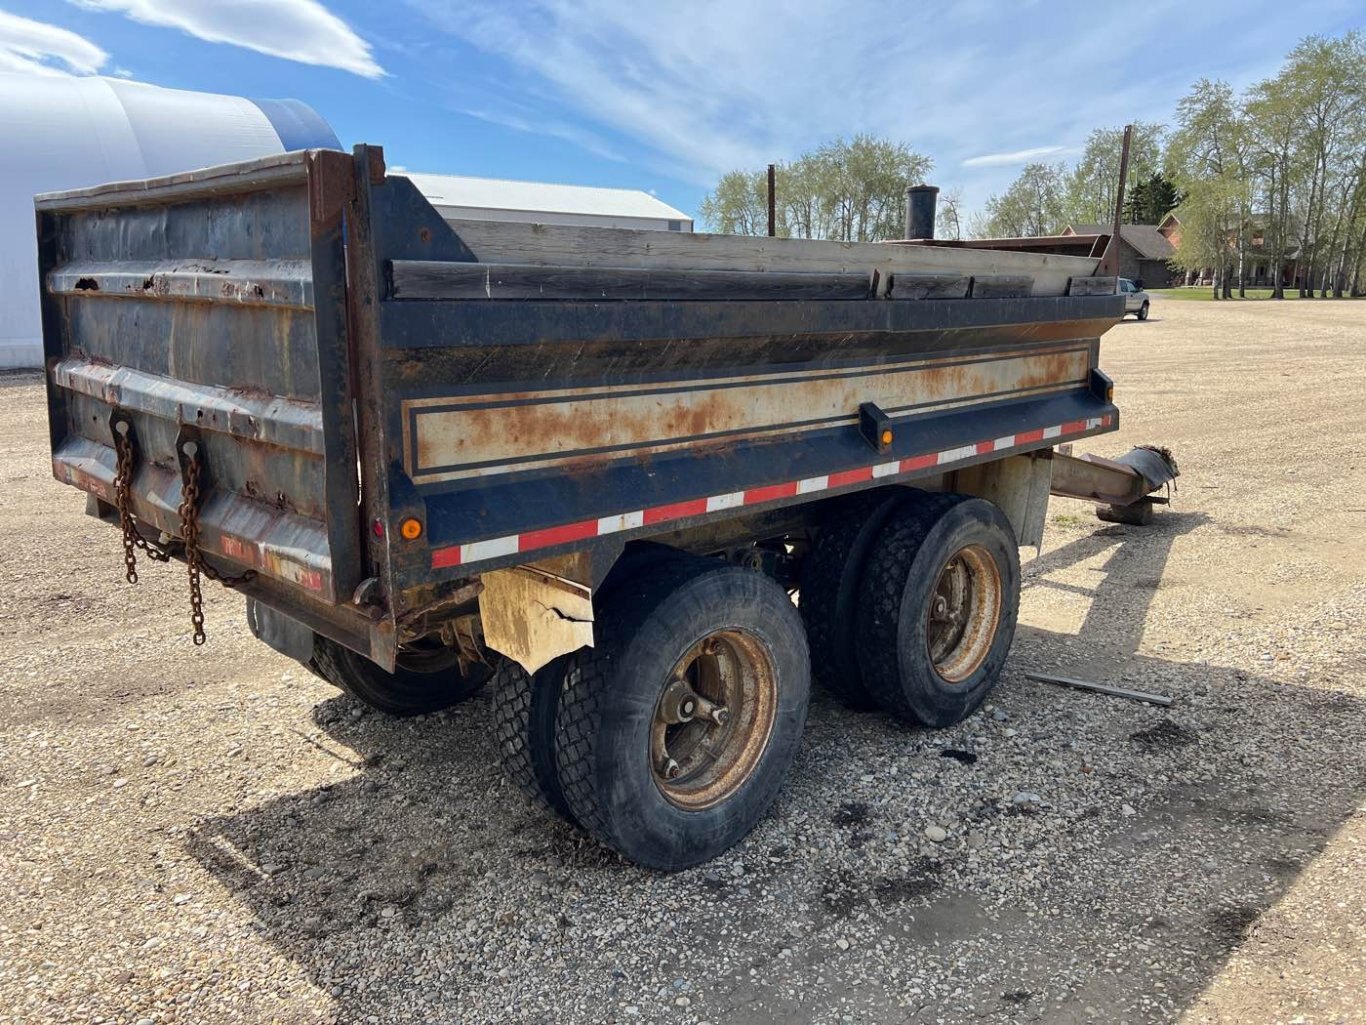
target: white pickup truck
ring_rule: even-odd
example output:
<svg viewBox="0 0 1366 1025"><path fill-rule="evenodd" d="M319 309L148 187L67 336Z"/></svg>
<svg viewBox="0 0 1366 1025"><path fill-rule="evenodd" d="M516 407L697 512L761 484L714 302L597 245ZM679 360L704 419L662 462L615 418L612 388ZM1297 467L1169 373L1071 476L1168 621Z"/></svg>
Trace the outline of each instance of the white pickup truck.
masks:
<svg viewBox="0 0 1366 1025"><path fill-rule="evenodd" d="M1150 306L1150 295L1142 289L1142 283L1120 277L1119 281L1119 291L1125 299L1124 315L1135 314L1138 320L1142 321L1148 318Z"/></svg>

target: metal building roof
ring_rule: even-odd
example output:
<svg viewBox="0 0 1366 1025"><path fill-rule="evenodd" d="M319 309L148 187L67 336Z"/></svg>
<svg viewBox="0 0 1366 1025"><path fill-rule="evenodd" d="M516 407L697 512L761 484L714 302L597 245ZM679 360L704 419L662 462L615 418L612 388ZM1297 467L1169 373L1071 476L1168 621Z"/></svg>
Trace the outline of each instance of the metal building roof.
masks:
<svg viewBox="0 0 1366 1025"><path fill-rule="evenodd" d="M691 217L642 190L533 182L401 171L396 173L410 178L427 199L435 206L528 212L539 212L609 218L633 218L692 222Z"/></svg>

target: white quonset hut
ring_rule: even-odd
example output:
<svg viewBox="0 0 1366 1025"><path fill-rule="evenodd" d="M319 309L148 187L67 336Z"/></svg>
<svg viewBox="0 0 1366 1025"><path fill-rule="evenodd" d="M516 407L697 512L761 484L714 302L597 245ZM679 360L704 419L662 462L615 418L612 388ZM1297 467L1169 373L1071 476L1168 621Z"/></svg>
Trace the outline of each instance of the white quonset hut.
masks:
<svg viewBox="0 0 1366 1025"><path fill-rule="evenodd" d="M329 125L307 105L294 100L261 100L176 90L107 78L18 75L0 75L0 368L42 366L42 351L33 196L38 193L174 173L301 148L340 146Z"/></svg>
<svg viewBox="0 0 1366 1025"><path fill-rule="evenodd" d="M409 179L444 218L507 221L583 226L693 231L693 220L687 215L642 190L569 185L396 171Z"/></svg>

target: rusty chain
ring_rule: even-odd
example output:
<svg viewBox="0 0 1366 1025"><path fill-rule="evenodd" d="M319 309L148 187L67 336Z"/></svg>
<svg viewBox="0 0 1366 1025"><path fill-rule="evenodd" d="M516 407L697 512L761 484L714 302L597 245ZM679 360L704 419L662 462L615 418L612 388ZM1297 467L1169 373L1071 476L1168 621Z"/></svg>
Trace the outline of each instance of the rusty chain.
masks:
<svg viewBox="0 0 1366 1025"><path fill-rule="evenodd" d="M257 576L251 569L239 576L225 576L204 560L200 547L199 505L200 501L200 468L197 443L189 442L181 447L185 457L182 484L182 499L177 511L181 519L185 558L189 582L193 641L196 647L206 642L202 602L201 575L232 588ZM131 488L134 470L134 451L127 421L116 421L112 432L116 457L116 470L114 478L114 496L122 533L126 579L133 584L137 584L136 553L139 548L155 561L170 562L171 554L166 549L149 541L138 532L131 506Z"/></svg>
<svg viewBox="0 0 1366 1025"><path fill-rule="evenodd" d="M185 456L182 497L178 512L181 519L186 562L189 581L193 641L196 646L205 644L204 618L202 606L201 574L230 588L256 577L255 571L250 570L239 576L229 576L220 573L204 559L199 545L200 527L199 523L200 471L197 443L190 442L181 447Z"/></svg>
<svg viewBox="0 0 1366 1025"><path fill-rule="evenodd" d="M170 554L142 537L136 527L131 509L130 491L133 473L133 449L126 422L116 422L113 433L116 458L116 471L114 479L115 504L119 517L123 543L126 579L131 584L136 584L138 580L136 568L136 550L141 547L153 560L165 562L170 561Z"/></svg>

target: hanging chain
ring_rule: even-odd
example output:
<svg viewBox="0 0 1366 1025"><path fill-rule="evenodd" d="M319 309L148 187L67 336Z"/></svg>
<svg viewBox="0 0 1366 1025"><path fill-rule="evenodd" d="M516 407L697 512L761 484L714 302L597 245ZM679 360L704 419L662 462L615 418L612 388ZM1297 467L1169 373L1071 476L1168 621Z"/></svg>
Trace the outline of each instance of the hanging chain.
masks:
<svg viewBox="0 0 1366 1025"><path fill-rule="evenodd" d="M178 511L181 520L190 593L191 621L193 632L193 642L197 647L205 643L204 618L202 606L201 577L202 558L199 548L198 500L199 496L199 465L197 457L197 447L192 443L183 448L187 455L182 491L182 499Z"/></svg>
<svg viewBox="0 0 1366 1025"><path fill-rule="evenodd" d="M199 502L200 496L200 465L198 459L198 444L189 441L181 447L185 457L182 487L182 500L178 509L182 524L182 531L189 584L193 641L196 646L204 644L206 639L202 603L201 574L230 588L256 577L255 571L250 570L239 576L229 576L221 574L203 558L200 548Z"/></svg>
<svg viewBox="0 0 1366 1025"><path fill-rule="evenodd" d="M177 512L181 518L185 558L190 588L191 620L194 645L203 645L206 640L201 585L201 575L231 587L254 578L256 573L250 570L239 576L225 576L205 561L200 550L199 504L200 500L200 467L197 442L190 441L180 446L185 456L182 481L182 499ZM172 554L163 547L148 541L138 530L132 510L131 491L134 469L134 449L129 421L114 420L112 433L116 457L114 496L122 534L126 580L135 585L138 581L136 566L137 550L141 549L154 561L169 562Z"/></svg>
<svg viewBox="0 0 1366 1025"><path fill-rule="evenodd" d="M170 554L150 543L139 533L132 514L130 493L133 474L133 444L128 434L129 424L125 421L117 421L114 425L113 436L116 455L116 471L114 479L115 505L118 512L123 543L126 579L131 584L136 584L138 580L136 568L136 549L141 548L155 561L169 562Z"/></svg>

